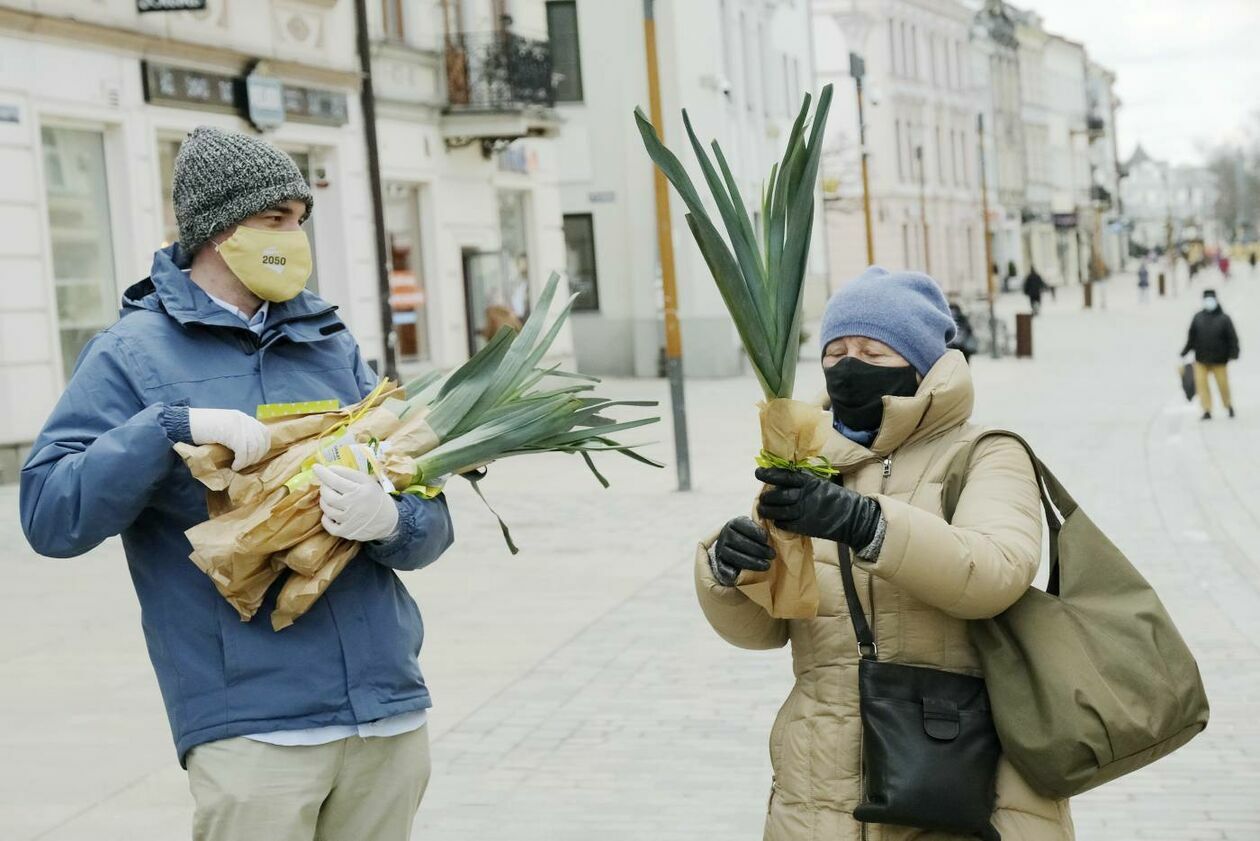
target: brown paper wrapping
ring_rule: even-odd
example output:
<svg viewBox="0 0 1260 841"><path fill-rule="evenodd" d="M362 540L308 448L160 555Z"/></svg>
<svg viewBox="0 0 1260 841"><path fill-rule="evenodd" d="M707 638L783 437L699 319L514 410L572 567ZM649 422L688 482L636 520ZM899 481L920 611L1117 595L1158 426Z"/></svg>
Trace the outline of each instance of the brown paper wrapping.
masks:
<svg viewBox="0 0 1260 841"><path fill-rule="evenodd" d="M288 626L307 610L358 552L361 544L333 537L322 529L318 484L292 493L283 484L299 472L304 461L318 450L322 436L362 407L362 403L331 412L267 421L273 436L268 458L239 473L231 471L232 452L221 445L192 446L180 444L176 448L194 476L206 486L210 519L185 532L193 547L191 560L206 573L245 622L253 618L269 589L286 570L291 572L277 598L271 621L276 631ZM402 396L398 389L374 397L373 407L348 428L360 444L375 439L390 444L379 466L397 490L406 489L415 475L414 457L433 449L439 442L420 410L409 412L405 421L380 404L388 398Z"/></svg>
<svg viewBox="0 0 1260 841"><path fill-rule="evenodd" d="M776 556L767 572L743 571L738 579L737 588L775 618L809 618L817 615L819 600L811 538L779 530L770 523L762 523L769 533ZM789 399L775 399L759 405L763 448L774 455L793 461L800 461L821 455L831 429L830 418L817 405Z"/></svg>

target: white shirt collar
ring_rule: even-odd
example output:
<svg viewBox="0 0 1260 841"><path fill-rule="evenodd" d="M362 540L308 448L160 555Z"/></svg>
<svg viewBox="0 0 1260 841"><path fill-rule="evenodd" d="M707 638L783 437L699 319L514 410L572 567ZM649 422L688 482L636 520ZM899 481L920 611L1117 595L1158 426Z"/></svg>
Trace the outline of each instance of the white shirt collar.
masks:
<svg viewBox="0 0 1260 841"><path fill-rule="evenodd" d="M270 303L265 300L252 317L247 316L244 311L232 304L207 292L208 297L217 305L241 319L246 325L250 331L257 335L261 335L264 327Z"/></svg>

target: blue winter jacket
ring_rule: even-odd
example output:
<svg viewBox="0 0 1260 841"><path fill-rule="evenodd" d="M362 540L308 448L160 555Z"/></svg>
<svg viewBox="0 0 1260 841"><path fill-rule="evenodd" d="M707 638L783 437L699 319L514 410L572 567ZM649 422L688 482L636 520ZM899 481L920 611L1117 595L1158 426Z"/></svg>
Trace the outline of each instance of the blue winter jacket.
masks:
<svg viewBox="0 0 1260 841"><path fill-rule="evenodd" d="M272 587L254 620L245 624L191 560L185 530L208 518L205 491L172 450L173 441L189 441L188 407L232 408L252 414L258 404L336 398L345 406L366 396L376 381L333 306L307 291L289 303L271 304L262 336L254 336L238 318L216 305L180 268L185 259L176 246L155 253L151 277L128 289L119 321L95 337L83 351L70 382L35 443L21 474L21 519L29 542L41 555L75 557L120 533L141 608L143 629L182 765L189 750L200 743L252 733L362 723L432 705L417 660L424 634L420 612L395 572L429 565L453 542L446 501L401 497L399 533L382 543L368 543L307 613L285 631L273 632L269 619L282 578Z"/></svg>

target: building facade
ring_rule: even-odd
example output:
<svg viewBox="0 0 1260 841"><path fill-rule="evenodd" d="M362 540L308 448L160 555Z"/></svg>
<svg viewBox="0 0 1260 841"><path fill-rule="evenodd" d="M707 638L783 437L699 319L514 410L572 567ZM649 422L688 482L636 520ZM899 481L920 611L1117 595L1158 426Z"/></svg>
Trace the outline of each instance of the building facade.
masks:
<svg viewBox="0 0 1260 841"><path fill-rule="evenodd" d="M986 281L978 158L977 117L986 108L988 93L977 80L970 36L974 11L956 0L816 0L813 4L815 50L820 82L835 82L839 106L828 129L831 154L826 159L825 183L844 194L828 193L827 230L833 285L855 276L866 264L862 210L859 180L850 173L860 163L857 111L848 55L852 52L864 57L866 101L865 113L875 262L886 267L915 269L929 272L950 295L983 295Z"/></svg>
<svg viewBox="0 0 1260 841"><path fill-rule="evenodd" d="M1214 174L1205 167L1176 166L1154 158L1139 144L1125 165L1127 175L1122 182L1121 191L1125 213L1130 225L1133 251L1138 254L1196 245L1199 256L1204 246L1215 246L1223 240L1224 230L1216 216L1217 185Z"/></svg>
<svg viewBox="0 0 1260 841"><path fill-rule="evenodd" d="M0 302L0 473L11 480L22 445L32 441L89 338L116 319L121 291L146 275L153 251L179 237L170 198L173 163L183 137L200 123L263 135L291 154L312 184L317 208L306 225L317 261L310 288L337 305L374 366L392 340L404 377L430 367L451 368L468 358L497 326L523 318L549 274L566 268L554 138L560 123L552 106L557 88L548 42L549 5L540 0L368 0L374 79L393 329L382 330L376 243L361 105L354 2L347 0L210 0L201 11L141 13L136 0L0 0L0 216L0 270L28 293ZM560 357L572 355L571 333L565 329L552 349Z"/></svg>
<svg viewBox="0 0 1260 841"><path fill-rule="evenodd" d="M558 191L558 161L554 139L562 123L554 107L558 85L549 42L549 21L555 19L555 5L538 0L375 0L369 3L375 91L395 347L401 371L406 374L432 367L449 369L480 348L500 324L522 320L552 271L565 271L565 250ZM572 355L570 333L566 327L552 349L560 356Z"/></svg>
<svg viewBox="0 0 1260 841"><path fill-rule="evenodd" d="M311 286L336 303L370 359L380 360L383 339L374 280L375 254L353 38L338 35L354 30L353 4L324 2L211 2L203 11L141 14L134 0L5 0L0 3L0 205L0 272L20 294L5 295L0 307L0 471L11 480L19 447L32 440L59 394L84 344L116 319L122 291L148 274L153 251L178 237L169 195L174 157L184 136L200 123L241 131L258 131L250 117L266 127L266 135L292 155L312 183L317 208L307 225L318 264Z"/></svg>
<svg viewBox="0 0 1260 841"><path fill-rule="evenodd" d="M551 46L568 72L560 81L557 109L563 123L558 144L562 167L560 193L570 282L578 297L573 323L577 363L584 372L655 377L661 366L663 342L662 293L656 235L653 170L632 117L635 106L649 106L643 0L553 0L546 5L553 20L571 34L563 44L554 26ZM656 3L656 33L665 139L700 184L704 183L682 127L681 109L685 106L703 143L718 137L754 220L760 216L761 185L779 156L805 91L812 88L808 5L798 0L671 0ZM685 208L670 189L671 217L685 369L689 376L727 376L747 370L733 325L685 221ZM807 314L819 312L826 296L824 246L820 224L814 240L807 290Z"/></svg>
<svg viewBox="0 0 1260 841"><path fill-rule="evenodd" d="M971 33L976 84L988 94L982 106L985 120L986 177L989 194L989 224L993 262L1003 288L1013 288L1026 271L1021 233L1026 191L1025 141L1020 74L1020 56L1016 22L1008 5L1001 0L987 0L976 16Z"/></svg>

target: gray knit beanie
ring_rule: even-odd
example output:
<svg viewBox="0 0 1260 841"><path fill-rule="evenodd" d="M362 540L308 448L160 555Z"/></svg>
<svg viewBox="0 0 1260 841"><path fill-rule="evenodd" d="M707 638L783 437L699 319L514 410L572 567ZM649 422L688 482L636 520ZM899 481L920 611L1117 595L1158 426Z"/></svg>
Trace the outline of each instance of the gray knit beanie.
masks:
<svg viewBox="0 0 1260 841"><path fill-rule="evenodd" d="M302 200L306 205L305 221L313 207L313 195L300 170L287 154L266 141L236 132L227 132L208 126L199 126L185 139L175 160L173 179L173 202L183 249L191 255L215 234L255 214L288 200Z"/></svg>
<svg viewBox="0 0 1260 841"><path fill-rule="evenodd" d="M835 293L826 306L820 329L821 350L838 337L859 336L877 340L886 344L907 360L921 375L925 375L947 350L947 344L957 331L945 297L937 283L926 274L909 271L892 272L877 266L872 266Z"/></svg>

